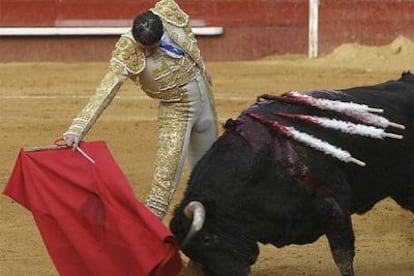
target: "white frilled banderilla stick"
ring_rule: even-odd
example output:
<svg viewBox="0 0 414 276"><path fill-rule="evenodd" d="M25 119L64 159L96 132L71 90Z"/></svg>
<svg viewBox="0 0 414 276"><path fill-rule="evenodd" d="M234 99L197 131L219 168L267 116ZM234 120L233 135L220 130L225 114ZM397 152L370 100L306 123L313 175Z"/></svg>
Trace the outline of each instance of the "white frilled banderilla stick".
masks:
<svg viewBox="0 0 414 276"><path fill-rule="evenodd" d="M326 99L315 98L308 95L292 91L286 94L287 99L295 99L304 100L308 104L317 107L321 109L335 111L346 115L362 121L366 123L385 128L389 127L393 127L401 129L405 129L405 126L392 122L385 118L371 113L369 112L378 113L383 113L383 109L373 108L363 104L359 104L350 102L345 102L337 101Z"/></svg>
<svg viewBox="0 0 414 276"><path fill-rule="evenodd" d="M387 133L384 129L366 125L360 124L356 124L349 122L333 119L326 118L322 117L298 114L293 114L278 112L280 113L273 113L276 115L285 117L289 118L298 119L315 124L322 126L322 127L339 130L344 133L352 134L374 138L379 139L390 138L399 139L403 139L402 135L391 133Z"/></svg>
<svg viewBox="0 0 414 276"><path fill-rule="evenodd" d="M360 166L365 166L366 163L351 156L349 152L332 145L313 136L306 133L301 132L297 130L293 127L286 126L276 121L267 119L257 114L253 113L248 113L249 116L278 130L286 136L291 137L295 140L322 152L328 155L330 155L342 161L347 163L351 162L356 164Z"/></svg>
<svg viewBox="0 0 414 276"><path fill-rule="evenodd" d="M292 91L287 93L282 96L263 95L259 98L274 100L277 100L311 106L318 108L322 110L328 110L337 112L358 120L365 123L384 128L391 127L401 129L405 129L405 126L397 123L392 122L385 118L381 116L374 114L369 112L379 113L383 113L383 109L373 108L366 105L349 102L342 102L338 100L333 100L317 98L301 93Z"/></svg>
<svg viewBox="0 0 414 276"><path fill-rule="evenodd" d="M372 108L364 104L360 104L349 102L334 101L334 100L316 98L302 93L294 92L296 91L292 91L285 94L284 96L289 98L293 98L305 100L309 104L316 107L320 108L320 109L336 111L342 113L347 111L356 112L366 112L383 113L383 109Z"/></svg>

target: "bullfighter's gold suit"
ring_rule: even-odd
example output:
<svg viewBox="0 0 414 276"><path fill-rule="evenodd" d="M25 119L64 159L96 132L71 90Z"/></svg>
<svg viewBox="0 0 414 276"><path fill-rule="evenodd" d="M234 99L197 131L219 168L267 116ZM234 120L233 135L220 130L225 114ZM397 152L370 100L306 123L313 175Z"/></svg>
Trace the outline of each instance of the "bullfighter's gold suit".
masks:
<svg viewBox="0 0 414 276"><path fill-rule="evenodd" d="M65 134L76 134L82 139L100 115L113 99L126 79L132 79L148 96L160 100L158 115L158 144L152 190L145 203L148 208L162 219L167 211L173 195L180 180L185 157L188 153L191 170L203 153L211 146L217 136L217 130L216 117L212 95L209 84L206 79L205 67L195 38L191 30L188 15L182 11L173 0L161 0L150 10L160 17L164 28L173 42L181 48L185 53L183 57L172 57L158 49L150 56L146 57L143 51L137 44L130 30L121 36L113 51L109 69L88 103L73 120L72 124Z"/></svg>

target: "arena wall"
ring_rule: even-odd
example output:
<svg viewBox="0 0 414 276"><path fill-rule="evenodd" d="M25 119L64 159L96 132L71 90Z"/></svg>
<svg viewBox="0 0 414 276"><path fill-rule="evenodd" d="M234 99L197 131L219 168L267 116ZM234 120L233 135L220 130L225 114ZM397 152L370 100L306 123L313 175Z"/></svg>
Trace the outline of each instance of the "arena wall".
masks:
<svg viewBox="0 0 414 276"><path fill-rule="evenodd" d="M198 27L221 26L225 32L221 35L198 35L199 45L206 60L213 61L254 59L273 54L306 54L308 50L308 0L183 0L177 1L192 17L192 25ZM414 1L410 0L320 0L319 11L319 54L326 54L343 43L354 42L369 45L379 45L388 44L400 34L414 40ZM150 8L156 1L140 0L0 0L0 31L5 28L37 27L41 28L50 27L58 28L67 27L128 27L135 15ZM18 35L0 35L0 62L53 61L73 62L86 61L106 61L119 35L34 35L27 33Z"/></svg>

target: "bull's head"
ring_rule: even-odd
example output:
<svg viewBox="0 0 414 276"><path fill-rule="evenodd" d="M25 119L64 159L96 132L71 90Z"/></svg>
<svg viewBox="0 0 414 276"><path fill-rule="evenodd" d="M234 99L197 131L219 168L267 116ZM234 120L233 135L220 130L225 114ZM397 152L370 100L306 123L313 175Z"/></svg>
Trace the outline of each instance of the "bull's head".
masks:
<svg viewBox="0 0 414 276"><path fill-rule="evenodd" d="M255 262L259 252L256 242L245 237L243 229L235 224L222 219L217 219L216 214L209 215L209 208L198 201L192 201L185 206L177 208L174 216L170 224L170 228L179 241L183 252L192 260L202 264L206 272L210 275L218 276L225 275L250 275L250 266Z"/></svg>

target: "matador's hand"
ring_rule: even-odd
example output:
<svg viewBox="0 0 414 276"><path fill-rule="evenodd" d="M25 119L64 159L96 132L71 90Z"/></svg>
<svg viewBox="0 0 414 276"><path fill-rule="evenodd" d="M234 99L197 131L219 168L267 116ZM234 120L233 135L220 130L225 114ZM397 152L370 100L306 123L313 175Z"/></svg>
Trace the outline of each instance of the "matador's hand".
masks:
<svg viewBox="0 0 414 276"><path fill-rule="evenodd" d="M71 147L75 150L78 146L80 142L80 138L79 135L67 133L68 134L64 134L64 141L67 146Z"/></svg>

